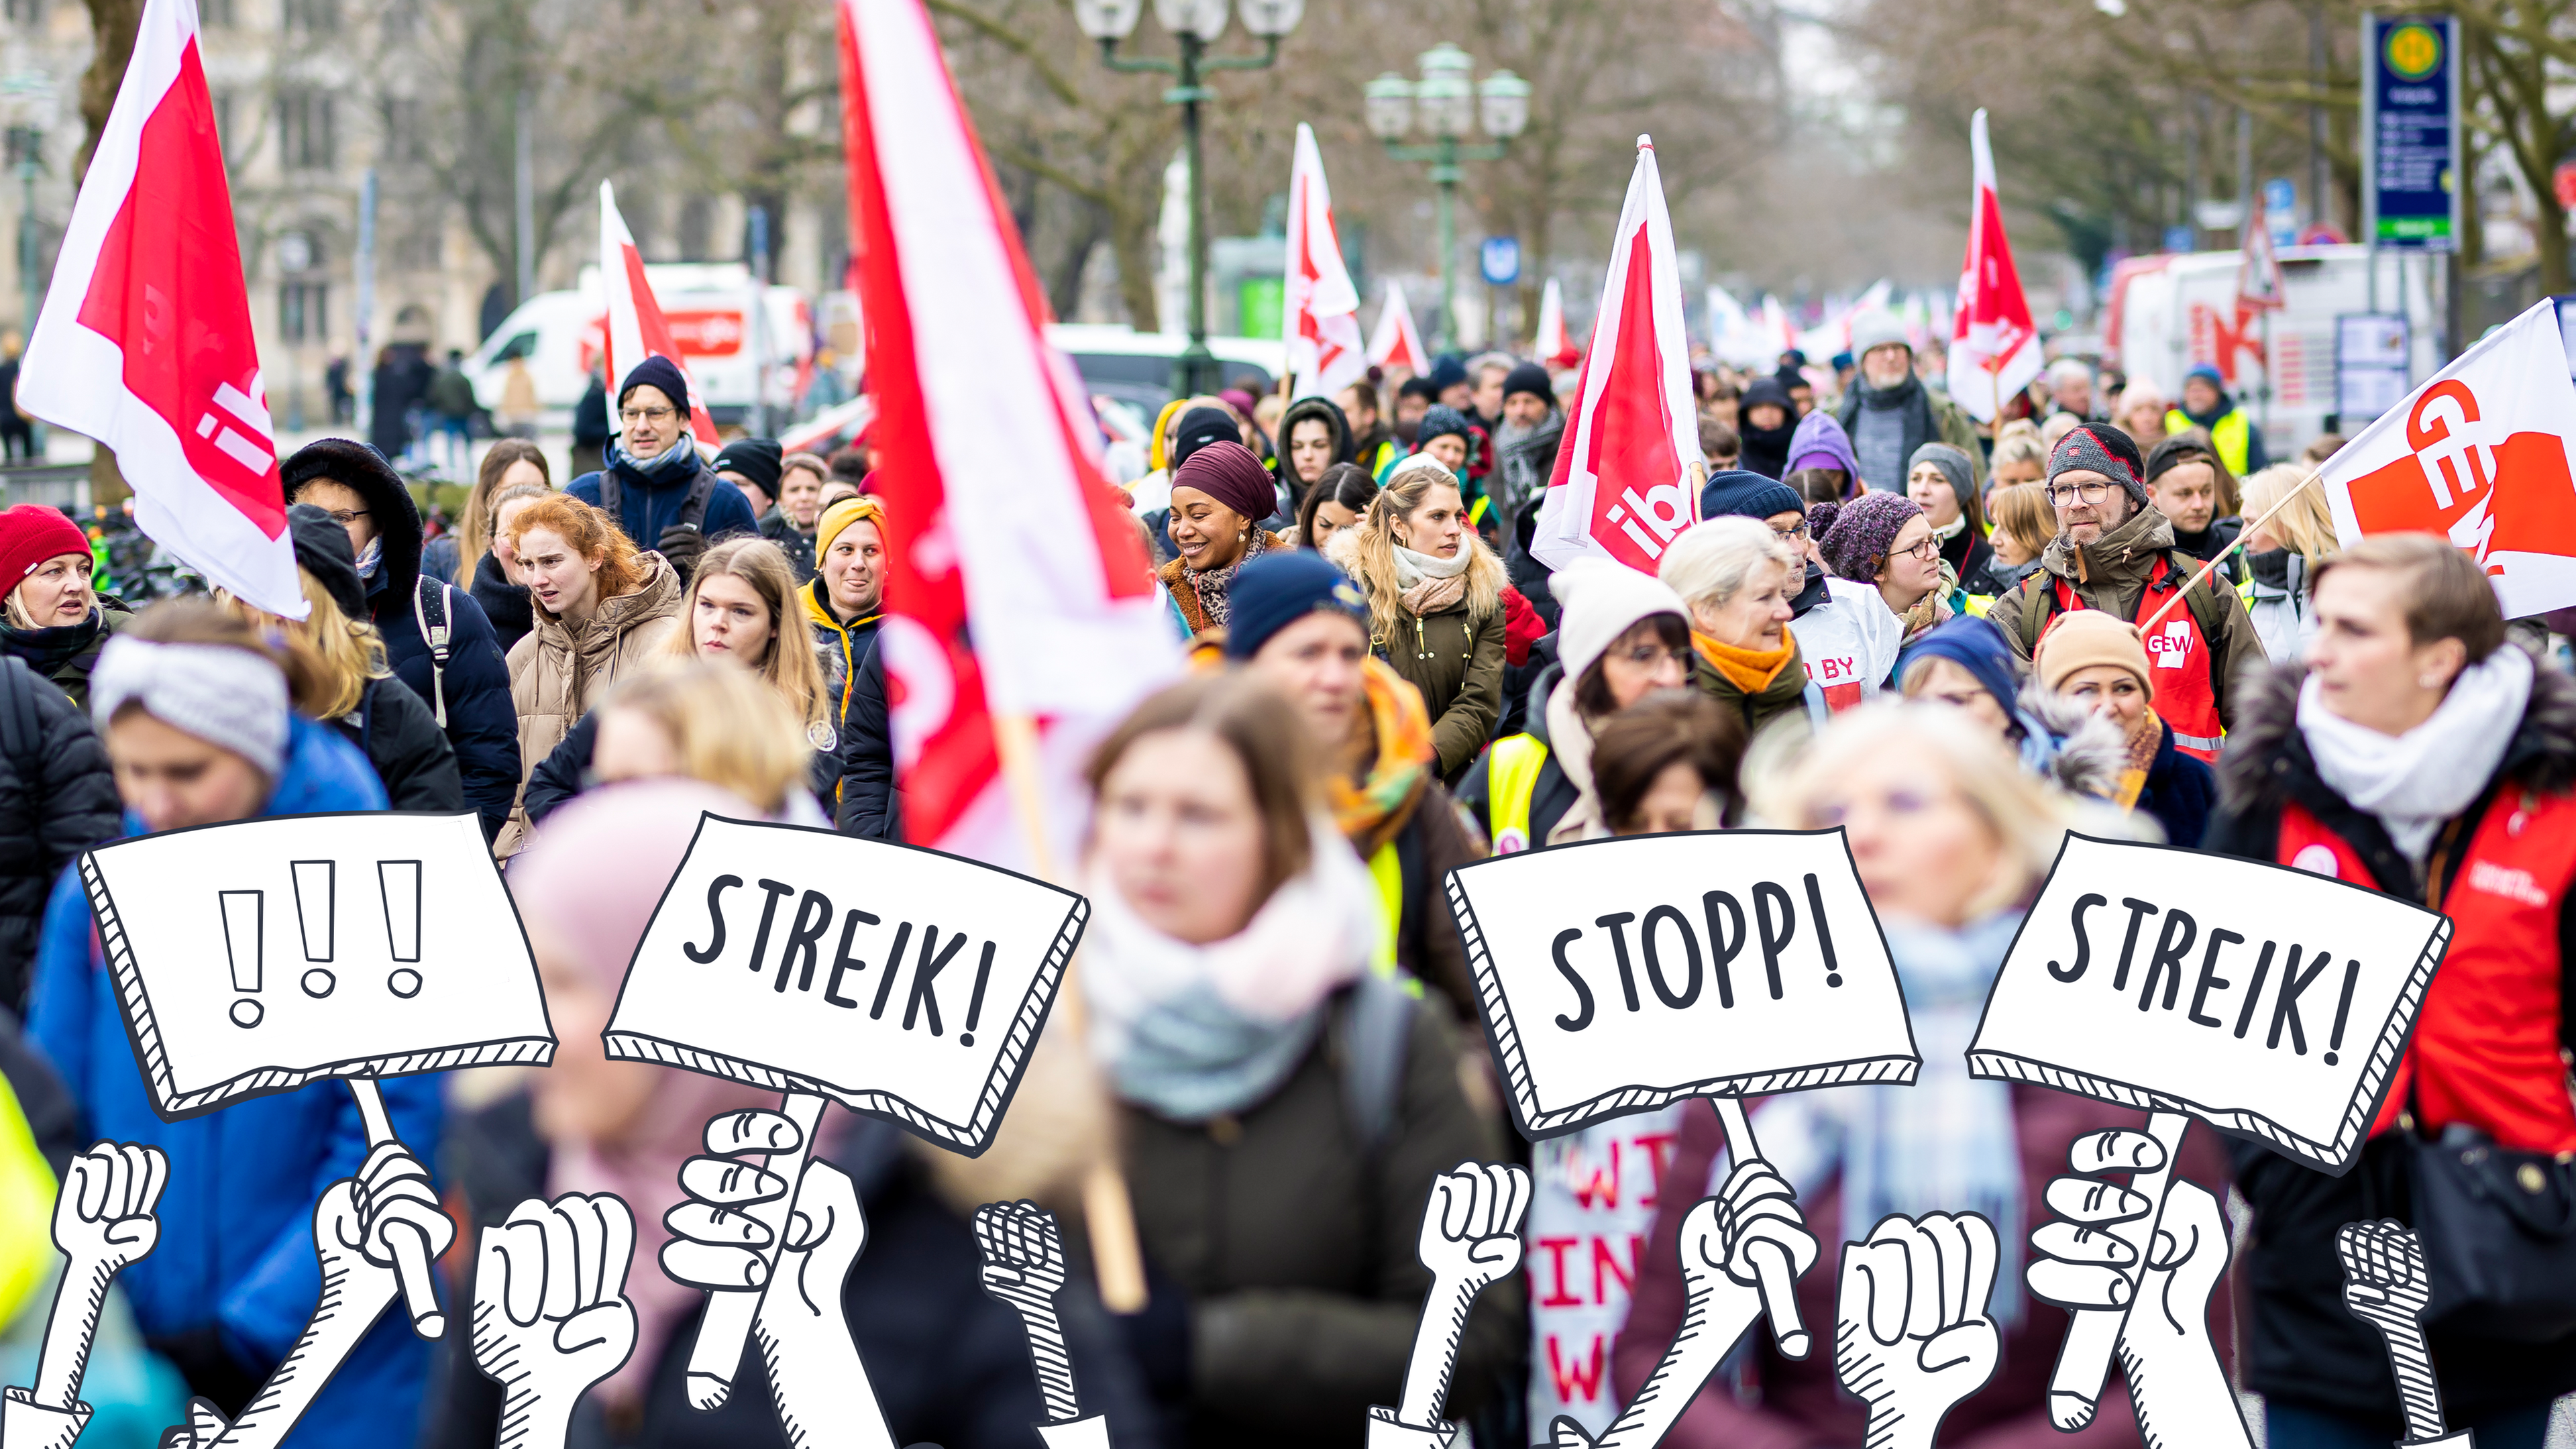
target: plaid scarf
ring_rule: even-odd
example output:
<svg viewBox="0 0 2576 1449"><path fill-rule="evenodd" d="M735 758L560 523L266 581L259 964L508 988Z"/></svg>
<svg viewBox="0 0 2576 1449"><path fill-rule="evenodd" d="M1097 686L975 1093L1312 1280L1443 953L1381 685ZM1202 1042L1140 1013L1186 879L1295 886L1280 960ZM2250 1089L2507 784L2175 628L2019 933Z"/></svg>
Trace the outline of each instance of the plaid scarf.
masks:
<svg viewBox="0 0 2576 1449"><path fill-rule="evenodd" d="M1405 826L1435 757L1428 711L1418 691L1384 662L1372 655L1363 660L1363 680L1374 758L1366 761L1366 775L1355 783L1345 774L1335 773L1328 783L1329 800L1337 827L1365 859Z"/></svg>
<svg viewBox="0 0 2576 1449"><path fill-rule="evenodd" d="M1244 550L1233 563L1206 571L1193 570L1184 562L1183 573L1195 592L1210 627L1225 627L1230 619L1229 594L1232 580L1242 565L1268 549L1272 543L1272 535L1262 528L1255 526L1247 530Z"/></svg>

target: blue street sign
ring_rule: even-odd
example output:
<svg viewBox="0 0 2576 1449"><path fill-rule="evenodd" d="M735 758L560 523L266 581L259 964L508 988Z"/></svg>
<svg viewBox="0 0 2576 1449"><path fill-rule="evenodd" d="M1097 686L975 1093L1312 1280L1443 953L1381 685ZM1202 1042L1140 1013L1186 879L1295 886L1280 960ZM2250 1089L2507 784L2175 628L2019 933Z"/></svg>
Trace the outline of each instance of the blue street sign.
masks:
<svg viewBox="0 0 2576 1449"><path fill-rule="evenodd" d="M2177 224L2167 227L2163 237L2163 250L2167 252L2180 253L2192 251L2194 243L2194 232L2188 225Z"/></svg>
<svg viewBox="0 0 2576 1449"><path fill-rule="evenodd" d="M2366 148L2363 170L2364 242L2387 248L2444 252L2455 250L2459 228L2458 171L2460 140L2457 22L2448 16L2363 17L2363 51L2367 73L2363 93L2362 138Z"/></svg>
<svg viewBox="0 0 2576 1449"><path fill-rule="evenodd" d="M2267 180L2263 186L2263 200L2267 214L2275 216L2295 213L2297 204L2295 183L2289 178L2274 177Z"/></svg>
<svg viewBox="0 0 2576 1449"><path fill-rule="evenodd" d="M1484 239L1481 248L1482 275L1487 285L1506 286L1517 282L1520 271L1520 248L1516 236L1491 236Z"/></svg>

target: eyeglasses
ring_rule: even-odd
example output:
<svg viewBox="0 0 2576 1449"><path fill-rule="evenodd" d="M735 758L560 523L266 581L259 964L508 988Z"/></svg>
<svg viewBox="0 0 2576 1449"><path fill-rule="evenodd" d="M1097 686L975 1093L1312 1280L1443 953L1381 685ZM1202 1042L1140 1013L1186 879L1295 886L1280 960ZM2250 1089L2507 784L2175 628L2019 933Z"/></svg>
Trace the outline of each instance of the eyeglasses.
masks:
<svg viewBox="0 0 2576 1449"><path fill-rule="evenodd" d="M1787 543L1797 543L1805 541L1810 535L1809 525L1803 521L1786 529L1775 528L1771 530L1777 539Z"/></svg>
<svg viewBox="0 0 2576 1449"><path fill-rule="evenodd" d="M2079 499L2086 506L2100 505L2108 496L2115 485L2105 483L2086 483L2061 487L2052 484L2046 487L2046 495L2052 506L2060 507L2073 506Z"/></svg>
<svg viewBox="0 0 2576 1449"><path fill-rule="evenodd" d="M646 424L659 425L669 421L676 415L675 409L666 406L623 410L620 415L626 425Z"/></svg>
<svg viewBox="0 0 2576 1449"><path fill-rule="evenodd" d="M368 509L340 509L338 510L326 510L331 519L344 528L355 519L371 516Z"/></svg>
<svg viewBox="0 0 2576 1449"><path fill-rule="evenodd" d="M1913 547L1894 550L1898 556L1909 556L1924 562L1930 562L1940 557L1940 544L1937 539L1927 536L1923 541Z"/></svg>
<svg viewBox="0 0 2576 1449"><path fill-rule="evenodd" d="M1638 645L1626 651L1622 656L1623 661L1632 667L1643 670L1652 670L1666 662L1681 660L1681 655L1658 644Z"/></svg>

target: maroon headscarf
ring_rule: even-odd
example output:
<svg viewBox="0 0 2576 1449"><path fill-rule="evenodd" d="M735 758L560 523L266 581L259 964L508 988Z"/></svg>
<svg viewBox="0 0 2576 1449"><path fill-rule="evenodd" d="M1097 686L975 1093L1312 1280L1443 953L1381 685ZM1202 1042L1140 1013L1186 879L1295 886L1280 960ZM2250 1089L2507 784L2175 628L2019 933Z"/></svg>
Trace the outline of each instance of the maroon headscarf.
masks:
<svg viewBox="0 0 2576 1449"><path fill-rule="evenodd" d="M1277 511L1277 497L1270 474L1250 450L1237 442L1215 441L1196 449L1179 467L1170 479L1174 489L1189 487L1202 492L1255 525Z"/></svg>

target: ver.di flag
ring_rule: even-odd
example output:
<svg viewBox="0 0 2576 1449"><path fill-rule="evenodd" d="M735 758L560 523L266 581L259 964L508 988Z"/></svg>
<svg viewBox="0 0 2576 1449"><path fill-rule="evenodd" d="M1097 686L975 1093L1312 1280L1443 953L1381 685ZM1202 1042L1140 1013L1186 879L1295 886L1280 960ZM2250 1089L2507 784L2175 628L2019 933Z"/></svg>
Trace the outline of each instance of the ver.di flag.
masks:
<svg viewBox="0 0 2576 1449"><path fill-rule="evenodd" d="M688 387L689 398L672 400L685 405L694 437L711 448L720 440L696 378L683 359L673 333L649 283L639 250L615 202L612 183L603 179L600 192L601 236L600 274L607 299L606 327L607 357L605 370L612 412L623 377L648 356L661 356L678 368Z"/></svg>
<svg viewBox="0 0 2576 1449"><path fill-rule="evenodd" d="M2555 304L2546 298L2510 324L2480 341L2338 451L2320 471L2340 540L2346 547L2368 535L2407 531L2441 534L2472 555L2490 577L2507 618L2521 618L2576 604L2576 424L2576 382L2571 382Z"/></svg>
<svg viewBox="0 0 2576 1449"><path fill-rule="evenodd" d="M225 167L200 50L194 0L146 0L127 67L66 227L55 271L22 365L16 401L29 415L88 436L111 449L135 494L137 527L217 585L269 613L301 620L307 612L288 535L275 438L265 396Z"/></svg>
<svg viewBox="0 0 2576 1449"><path fill-rule="evenodd" d="M1985 111L1980 107L1972 119L1973 184L1971 226L1947 361L1949 395L1975 420L1993 422L2001 400L2027 386L2042 369L2041 348L2004 227Z"/></svg>
<svg viewBox="0 0 2576 1449"><path fill-rule="evenodd" d="M1396 281L1389 277L1386 282L1380 314L1368 347L1368 362L1390 372L1401 369L1413 375L1425 375L1430 369L1429 356L1414 325L1404 293ZM1386 401L1391 408L1391 395Z"/></svg>
<svg viewBox="0 0 2576 1449"><path fill-rule="evenodd" d="M1557 278L1551 277L1545 281L1539 310L1532 356L1550 368L1564 368L1579 361L1580 354L1570 341L1565 324L1561 286Z"/></svg>
<svg viewBox="0 0 2576 1449"><path fill-rule="evenodd" d="M1301 122L1296 132L1286 228L1288 247L1283 311L1288 370L1294 378L1292 396L1330 396L1366 374L1368 362L1357 318L1359 298L1342 257L1333 217L1329 189L1311 127Z"/></svg>
<svg viewBox="0 0 2576 1449"><path fill-rule="evenodd" d="M1536 526L1531 552L1553 570L1583 557L1605 558L1651 574L1671 540L1699 520L1698 481L1705 466L1698 449L1682 298L1673 239L1651 137L1641 137L1576 393Z"/></svg>

